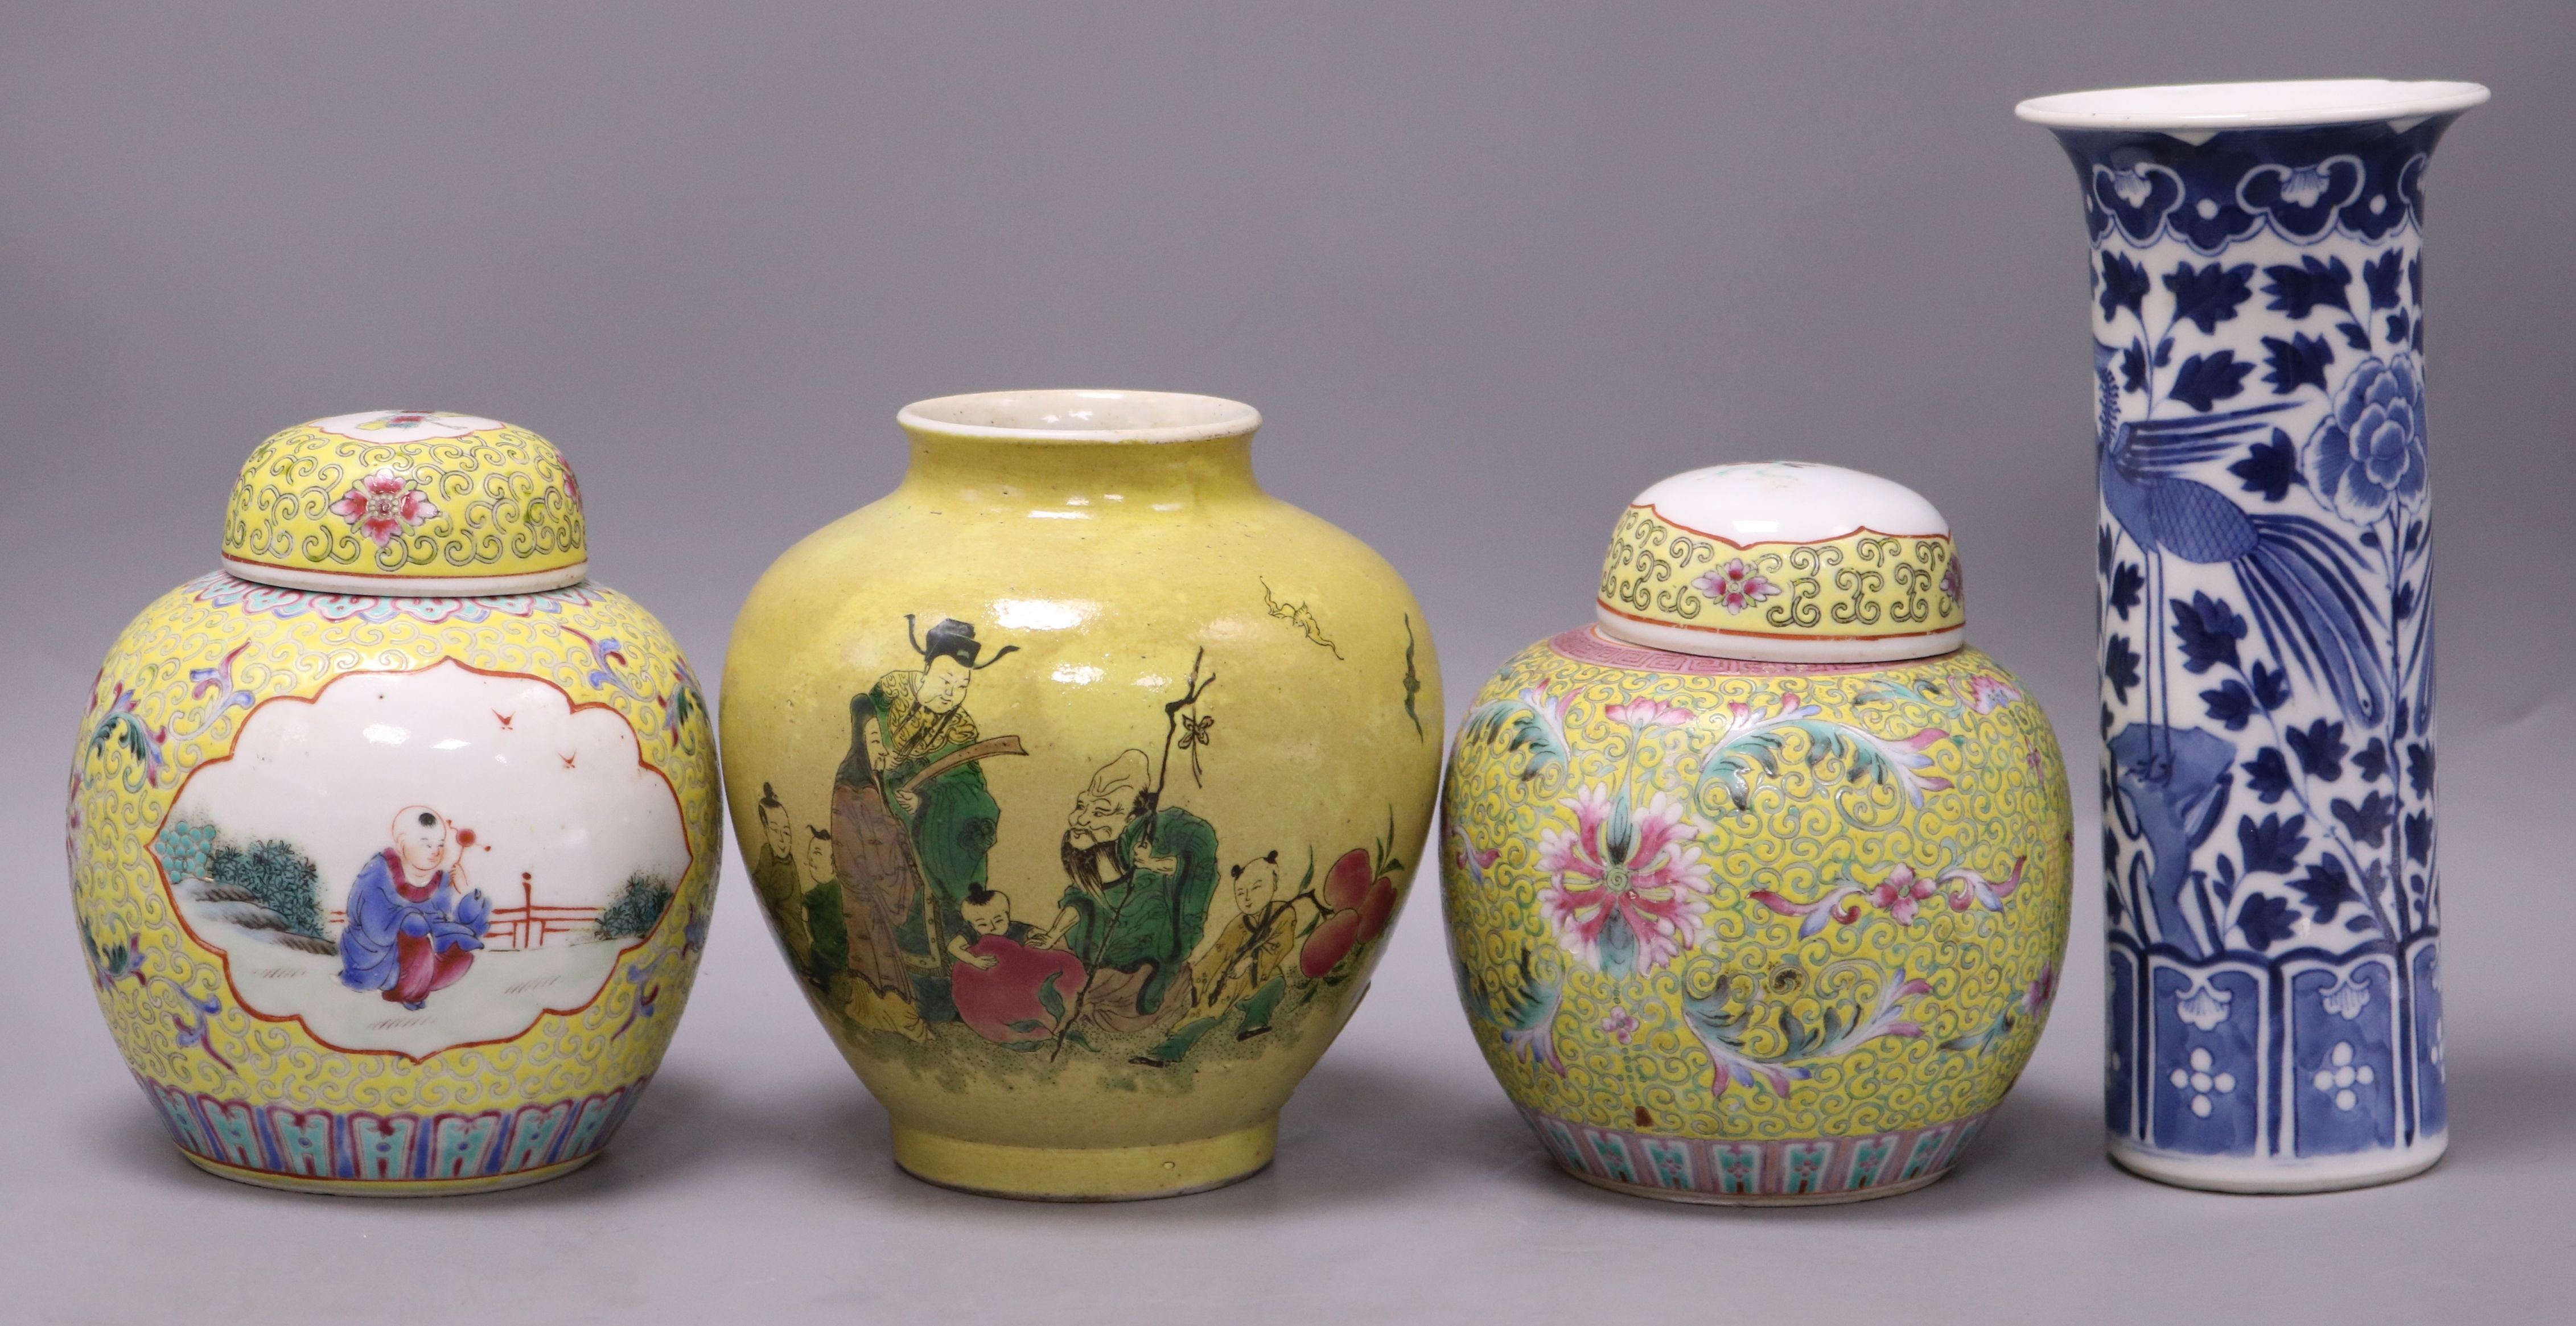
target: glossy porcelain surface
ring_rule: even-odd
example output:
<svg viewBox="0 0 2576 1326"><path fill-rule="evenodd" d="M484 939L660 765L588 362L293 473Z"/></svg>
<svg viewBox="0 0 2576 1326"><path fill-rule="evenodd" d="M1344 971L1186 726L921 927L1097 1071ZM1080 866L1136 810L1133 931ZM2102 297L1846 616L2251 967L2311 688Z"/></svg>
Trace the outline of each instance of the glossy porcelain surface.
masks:
<svg viewBox="0 0 2576 1326"><path fill-rule="evenodd" d="M228 507L222 548L224 569L262 583L340 593L458 595L532 592L576 583L585 575L587 544L578 480L554 446L534 433L488 418L451 412L377 410L320 419L282 431L263 442L245 462Z"/></svg>
<svg viewBox="0 0 2576 1326"><path fill-rule="evenodd" d="M2423 179L2433 144L2483 87L2358 81L2117 90L2026 102L2023 116L2051 126L2077 168L2091 244L2105 828L2102 848L2109 902L2107 1119L2113 1156L2142 1174L2195 1187L2271 1192L2350 1187L2402 1177L2434 1163L2446 1142L2434 794L2434 689L2424 321Z"/></svg>
<svg viewBox="0 0 2576 1326"><path fill-rule="evenodd" d="M982 1192L1062 1200L1161 1196L1228 1183L1269 1163L1279 1107L1358 1003L1426 837L1438 768L1438 670L1420 610L1390 567L1353 538L1259 490L1249 464L1256 413L1235 402L1157 392L1022 392L928 400L903 411L912 468L897 491L807 538L770 567L739 617L726 671L724 756L738 837L788 963L835 1043L893 1118L896 1161L925 1180Z"/></svg>
<svg viewBox="0 0 2576 1326"><path fill-rule="evenodd" d="M1741 658L1781 643L1714 631L1680 635L1704 652L1677 653L1612 637L1609 617L1523 650L1480 691L1451 753L1441 843L1446 918L1461 994L1488 1062L1553 1157L1578 1178L1646 1196L1725 1205L1848 1201L1906 1191L1945 1174L2029 1059L2054 994L2066 937L2073 844L2064 769L2048 722L2011 674L1979 650L1911 640L1921 656L1867 664ZM1773 580L1803 573L1842 590L1810 623L1828 628L1873 609L1955 634L1965 617L1945 523L1921 497L1884 480L1825 467L1761 464L1694 472L1651 489L1620 523L1609 565L1630 567L1640 511L1690 520L1687 534L1656 533L1651 547L1729 579L1717 590L1751 608L1804 595ZM1702 551L1727 534L1753 536L1742 550ZM1809 640L1831 646L1851 637L1821 628Z"/></svg>
<svg viewBox="0 0 2576 1326"><path fill-rule="evenodd" d="M1778 461L1709 467L1666 478L1640 494L1620 521L1608 552L1595 608L1603 632L1634 643L1679 652L1795 662L1861 662L1932 656L1961 646L1965 622L1961 572L1946 520L1919 494L1878 476L1811 462Z"/></svg>
<svg viewBox="0 0 2576 1326"><path fill-rule="evenodd" d="M658 1064L695 973L719 857L716 753L696 682L667 633L631 599L589 581L525 595L470 597L344 595L255 583L219 571L182 585L138 615L110 652L97 679L72 768L67 839L75 904L100 1004L130 1067L181 1148L201 1168L263 1185L382 1196L512 1187L569 1171L603 1147ZM342 535L371 516L363 506L343 518Z"/></svg>

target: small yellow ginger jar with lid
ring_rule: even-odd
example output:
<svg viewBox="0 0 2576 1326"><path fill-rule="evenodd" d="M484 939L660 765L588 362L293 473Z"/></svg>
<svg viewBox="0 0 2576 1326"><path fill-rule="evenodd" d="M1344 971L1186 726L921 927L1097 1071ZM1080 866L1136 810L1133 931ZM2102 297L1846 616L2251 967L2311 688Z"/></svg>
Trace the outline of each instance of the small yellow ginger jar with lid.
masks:
<svg viewBox="0 0 2576 1326"><path fill-rule="evenodd" d="M2065 772L2049 723L2008 670L1967 644L1960 566L1946 521L1920 495L1884 479L1832 466L1777 462L1720 466L1667 478L1642 494L1617 523L1596 602L1596 621L1523 650L1482 689L1462 726L1448 768L1440 843L1446 918L1461 992L1485 1057L1554 1160L1579 1179L1639 1195L1720 1205L1852 1201L1916 1188L1945 1174L2025 1065L2046 1018L2067 939L2072 829Z"/></svg>
<svg viewBox="0 0 2576 1326"><path fill-rule="evenodd" d="M373 1195L423 1195L511 1187L563 1174L595 1157L634 1104L669 1042L702 948L720 850L716 750L697 682L668 632L626 596L589 581L581 496L571 468L542 436L490 419L443 412L374 411L319 420L277 433L252 452L228 505L221 570L181 585L137 616L107 655L83 718L71 776L68 842L74 900L99 1002L127 1063L188 1160L222 1176L271 1187Z"/></svg>

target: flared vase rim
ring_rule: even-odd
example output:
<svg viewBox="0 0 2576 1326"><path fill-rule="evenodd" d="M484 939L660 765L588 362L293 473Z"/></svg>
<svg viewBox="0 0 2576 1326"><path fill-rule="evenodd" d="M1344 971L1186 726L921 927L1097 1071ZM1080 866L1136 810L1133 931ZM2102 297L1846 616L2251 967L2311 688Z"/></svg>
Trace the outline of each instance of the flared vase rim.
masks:
<svg viewBox="0 0 2576 1326"><path fill-rule="evenodd" d="M1172 444L1249 437L1261 426L1262 416L1249 404L1221 397L1179 392L1091 388L1057 388L966 393L917 401L897 412L897 423L914 436L1045 443Z"/></svg>
<svg viewBox="0 0 2576 1326"><path fill-rule="evenodd" d="M2489 101L2490 89L2474 82L2371 79L2317 79L2144 86L2086 90L2025 99L2014 108L2017 118L2055 130L2205 133L2244 129L2283 129L2412 120L2465 111Z"/></svg>

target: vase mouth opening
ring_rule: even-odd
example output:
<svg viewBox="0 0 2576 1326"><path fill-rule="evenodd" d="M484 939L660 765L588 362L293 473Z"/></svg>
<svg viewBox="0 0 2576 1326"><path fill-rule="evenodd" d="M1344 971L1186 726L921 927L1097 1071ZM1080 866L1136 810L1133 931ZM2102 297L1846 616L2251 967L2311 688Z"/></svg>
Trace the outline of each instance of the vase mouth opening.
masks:
<svg viewBox="0 0 2576 1326"><path fill-rule="evenodd" d="M2031 98L2014 107L2020 119L2054 129L2212 132L2235 129L2308 127L2417 119L2465 111L2489 100L2489 89L2470 82L2369 79L2328 79L2151 86L2083 91Z"/></svg>
<svg viewBox="0 0 2576 1326"><path fill-rule="evenodd" d="M1094 389L1048 389L960 394L918 401L898 412L897 423L914 435L1033 442L1167 444L1247 437L1258 429L1262 416L1248 404L1220 397L1174 392Z"/></svg>

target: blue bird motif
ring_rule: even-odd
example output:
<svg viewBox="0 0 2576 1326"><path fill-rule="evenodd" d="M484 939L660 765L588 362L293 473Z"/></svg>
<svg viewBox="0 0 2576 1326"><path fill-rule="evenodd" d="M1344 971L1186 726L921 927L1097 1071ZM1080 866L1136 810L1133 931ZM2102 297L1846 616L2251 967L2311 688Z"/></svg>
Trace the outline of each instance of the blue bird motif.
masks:
<svg viewBox="0 0 2576 1326"><path fill-rule="evenodd" d="M2272 414L2293 407L2289 401L2170 420L2124 420L2119 412L2121 389L2111 367L2121 351L2095 342L2095 359L2100 398L2097 438L2099 485L2105 508L2146 558L2150 574L2148 639L2162 638L2166 557L2190 564L2229 567L2265 641L2331 694L2346 716L2376 726L2385 715L2389 691L2367 613L2371 604L2343 538L2311 516L2245 511L2222 491L2184 475L2189 468L2231 453ZM2163 662L2149 651L2149 723L2160 727L2173 721L2161 700Z"/></svg>

